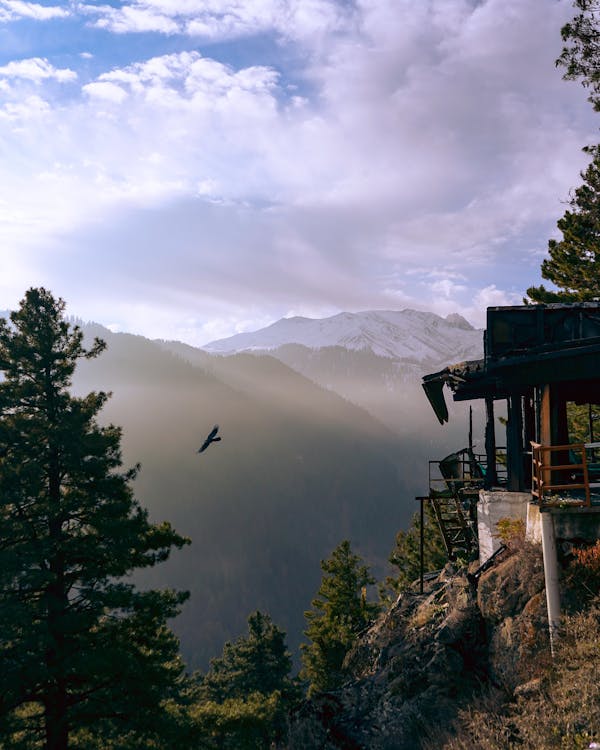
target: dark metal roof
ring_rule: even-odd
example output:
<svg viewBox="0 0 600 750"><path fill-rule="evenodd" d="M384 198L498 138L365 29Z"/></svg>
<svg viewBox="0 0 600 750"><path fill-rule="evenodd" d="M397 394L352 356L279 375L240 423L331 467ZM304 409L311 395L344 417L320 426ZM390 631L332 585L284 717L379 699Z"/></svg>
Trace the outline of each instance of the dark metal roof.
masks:
<svg viewBox="0 0 600 750"><path fill-rule="evenodd" d="M423 388L441 424L449 420L442 387L447 384L451 389L455 400L467 400L488 397L496 399L524 392L534 386L551 383L574 383L580 381L600 381L600 303L583 303L575 305L545 305L487 308L488 326L485 337L486 350L484 359L452 365L439 372L424 376Z"/></svg>
<svg viewBox="0 0 600 750"><path fill-rule="evenodd" d="M485 357L486 361L528 352L534 349L549 347L560 347L567 344L600 337L600 303L592 303L532 305L505 307L491 307L487 309L487 321L485 337Z"/></svg>

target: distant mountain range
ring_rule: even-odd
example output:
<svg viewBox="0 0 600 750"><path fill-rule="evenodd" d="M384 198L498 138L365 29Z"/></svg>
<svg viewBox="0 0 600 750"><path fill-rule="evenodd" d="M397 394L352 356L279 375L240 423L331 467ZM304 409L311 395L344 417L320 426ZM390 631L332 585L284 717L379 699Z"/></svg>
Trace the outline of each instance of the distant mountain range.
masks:
<svg viewBox="0 0 600 750"><path fill-rule="evenodd" d="M457 428L465 432L465 406L450 404L451 414L463 415L458 423L452 420L450 426L441 430L424 397L421 387L421 376L457 362L483 357L483 331L476 329L459 314L451 314L444 318L432 313L406 309L402 311L369 311L354 313L343 313L324 319L298 317L282 319L263 329L211 342L202 348L209 354L230 355L241 352L272 356L319 385L362 407L398 434L431 444L433 453L445 450L454 437L458 441Z"/></svg>
<svg viewBox="0 0 600 750"><path fill-rule="evenodd" d="M283 318L267 327L251 333L242 333L212 342L201 348L210 353L228 354L244 351L272 351L286 345L297 344L314 350L329 347L340 347L353 351L369 351L377 356L403 362L427 366L477 358L482 355L483 332L475 329L460 315L452 314L444 318L434 314L406 309L402 311L369 311L353 313L342 313L323 319L314 319L303 317Z"/></svg>

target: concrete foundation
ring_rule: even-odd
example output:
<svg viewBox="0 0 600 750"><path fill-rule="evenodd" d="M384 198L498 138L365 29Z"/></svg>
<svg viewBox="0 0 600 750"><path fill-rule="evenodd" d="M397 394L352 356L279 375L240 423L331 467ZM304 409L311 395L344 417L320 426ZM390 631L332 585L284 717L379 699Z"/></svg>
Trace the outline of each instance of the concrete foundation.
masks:
<svg viewBox="0 0 600 750"><path fill-rule="evenodd" d="M498 537L497 523L503 518L521 519L526 523L528 505L532 495L528 492L511 492L503 490L482 490L479 495L478 510L479 561L482 565L500 546L501 542Z"/></svg>
<svg viewBox="0 0 600 750"><path fill-rule="evenodd" d="M542 515L550 514L553 519L556 539L567 541L580 541L593 542L600 538L600 506L584 507L559 507L545 508L542 513L537 505L529 503L527 509L527 525L526 538L533 542L542 542Z"/></svg>

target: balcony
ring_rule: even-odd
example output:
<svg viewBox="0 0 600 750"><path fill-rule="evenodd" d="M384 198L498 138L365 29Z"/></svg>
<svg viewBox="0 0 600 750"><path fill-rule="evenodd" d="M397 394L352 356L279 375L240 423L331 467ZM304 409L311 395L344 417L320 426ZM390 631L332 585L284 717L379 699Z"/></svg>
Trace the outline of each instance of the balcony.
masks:
<svg viewBox="0 0 600 750"><path fill-rule="evenodd" d="M600 442L574 443L562 445L547 445L531 442L532 454L532 496L541 509L549 507L589 507L600 503L600 495L596 490L600 489L600 463L596 462L596 452L600 447Z"/></svg>

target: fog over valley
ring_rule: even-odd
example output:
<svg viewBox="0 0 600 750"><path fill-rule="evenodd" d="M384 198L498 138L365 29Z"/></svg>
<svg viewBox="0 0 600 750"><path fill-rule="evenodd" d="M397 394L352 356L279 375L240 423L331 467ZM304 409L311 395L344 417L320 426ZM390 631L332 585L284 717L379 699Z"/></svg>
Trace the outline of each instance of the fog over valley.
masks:
<svg viewBox="0 0 600 750"><path fill-rule="evenodd" d="M296 651L305 623L302 615L318 587L321 572L318 564L345 537L383 579L396 531L406 527L416 507L414 497L426 490L427 460L465 446L467 422L466 410L458 405L448 427L441 429L421 389L417 363L399 363L364 350L339 347L311 349L290 343L272 351L217 356L176 342L153 341L128 334L115 334L92 323L83 327L88 338L99 334L109 346L98 359L80 364L74 385L82 393L94 388L113 391L102 417L123 427L124 465L143 464L134 491L154 520L166 519L193 541L166 563L137 576L142 583L188 589L192 596L172 625L181 639L182 652L190 667L206 667L209 658L220 652L224 642L242 633L248 614L258 608L268 612L288 633L289 646ZM219 424L222 440L199 455L197 451L213 424Z"/></svg>

